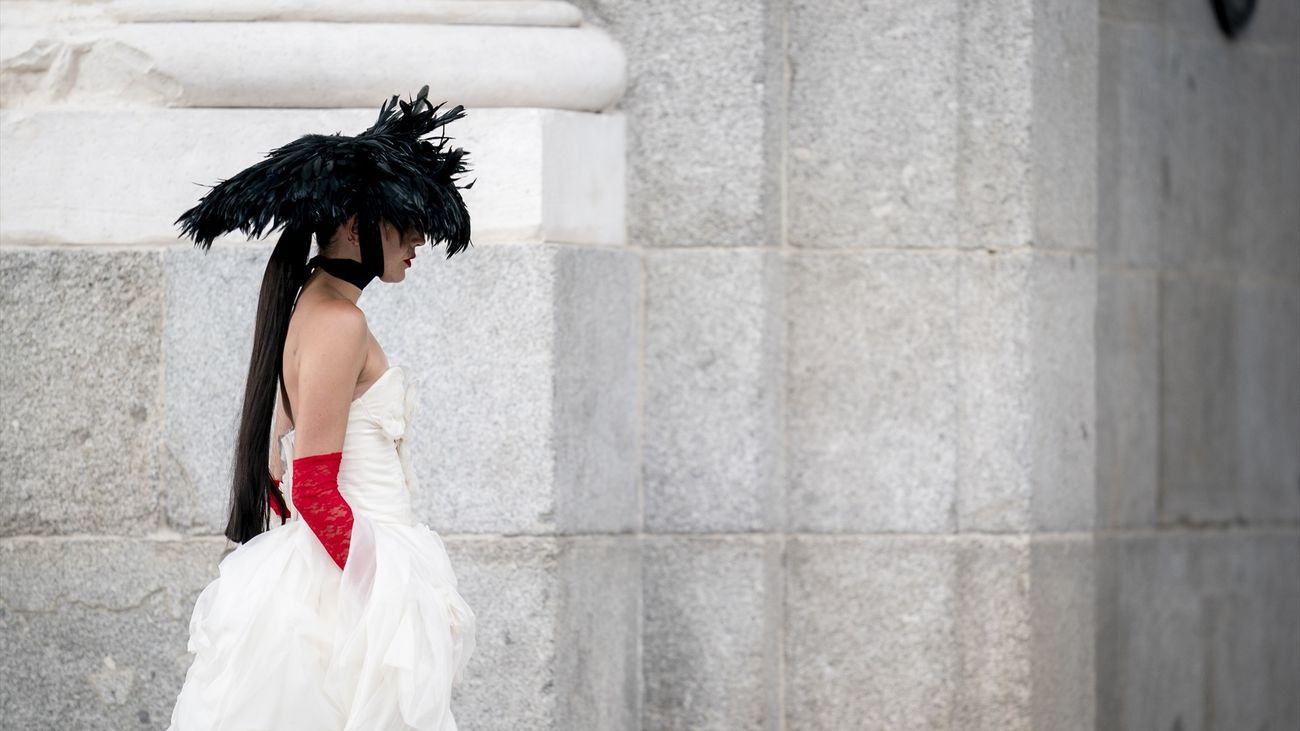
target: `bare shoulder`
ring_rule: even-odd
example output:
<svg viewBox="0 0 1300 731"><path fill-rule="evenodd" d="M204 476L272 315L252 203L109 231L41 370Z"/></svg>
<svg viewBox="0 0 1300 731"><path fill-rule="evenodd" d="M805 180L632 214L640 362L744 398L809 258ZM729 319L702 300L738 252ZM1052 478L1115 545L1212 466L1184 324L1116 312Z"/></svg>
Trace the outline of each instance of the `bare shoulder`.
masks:
<svg viewBox="0 0 1300 731"><path fill-rule="evenodd" d="M368 323L364 311L351 302L339 299L317 301L303 320L303 337L299 341L306 350L332 356L362 354L366 351L369 335Z"/></svg>

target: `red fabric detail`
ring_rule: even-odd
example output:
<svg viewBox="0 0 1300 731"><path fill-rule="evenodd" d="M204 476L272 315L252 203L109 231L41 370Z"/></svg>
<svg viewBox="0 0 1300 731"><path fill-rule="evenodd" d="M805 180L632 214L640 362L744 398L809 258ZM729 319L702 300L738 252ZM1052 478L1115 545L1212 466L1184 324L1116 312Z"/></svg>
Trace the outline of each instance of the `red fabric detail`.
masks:
<svg viewBox="0 0 1300 731"><path fill-rule="evenodd" d="M293 478L294 502L310 528L340 568L344 567L348 555L353 524L353 512L338 490L337 479L342 455L342 451L297 458L293 460Z"/></svg>
<svg viewBox="0 0 1300 731"><path fill-rule="evenodd" d="M268 499L269 505L272 512L281 519L282 526L290 516L286 504L283 514L280 508L280 504L284 501L283 493L281 487L281 481L273 477L271 479L272 484L271 493Z"/></svg>

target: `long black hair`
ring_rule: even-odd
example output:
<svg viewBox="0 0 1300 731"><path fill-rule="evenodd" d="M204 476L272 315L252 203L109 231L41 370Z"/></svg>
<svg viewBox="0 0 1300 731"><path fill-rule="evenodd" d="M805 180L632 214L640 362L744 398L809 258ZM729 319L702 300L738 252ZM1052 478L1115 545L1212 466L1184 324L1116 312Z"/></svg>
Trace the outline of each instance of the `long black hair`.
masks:
<svg viewBox="0 0 1300 731"><path fill-rule="evenodd" d="M226 536L240 544L266 530L271 498L282 508L284 499L272 490L267 461L288 322L308 270L307 259L313 232L322 246L351 212L359 214L363 255L381 241L379 221L387 221L401 231L413 226L435 241L447 241L447 258L470 246L470 217L459 190L474 186L455 184L467 170L465 150L449 146L446 134L425 138L450 122L466 116L460 104L443 113L429 101L427 84L412 102L400 102L396 94L383 104L374 125L356 136L309 134L271 151L266 158L216 185L178 219L182 234L207 251L216 237L237 230L256 239L265 231L285 226L264 272L232 472L231 502Z"/></svg>
<svg viewBox="0 0 1300 731"><path fill-rule="evenodd" d="M243 543L267 529L271 500L275 499L282 515L287 515L287 507L278 491L273 492L268 460L276 398L289 322L297 296L304 281L312 234L308 229L287 227L282 233L268 261L262 281L255 322L253 343L246 381L241 420L238 430L233 462L230 506L225 535L234 542Z"/></svg>

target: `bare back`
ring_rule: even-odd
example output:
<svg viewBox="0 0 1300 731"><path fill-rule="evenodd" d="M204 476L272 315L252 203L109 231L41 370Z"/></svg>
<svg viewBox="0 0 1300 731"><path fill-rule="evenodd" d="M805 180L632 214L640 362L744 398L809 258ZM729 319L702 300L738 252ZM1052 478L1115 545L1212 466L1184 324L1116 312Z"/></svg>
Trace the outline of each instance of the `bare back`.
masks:
<svg viewBox="0 0 1300 731"><path fill-rule="evenodd" d="M305 435L297 428L305 423L315 431L324 431L328 442L339 442L346 427L346 410L351 401L363 395L389 368L386 355L364 322L364 315L354 303L324 287L314 287L310 279L299 297L288 327L283 355L283 392L277 391L275 439L292 429L296 431L299 439L307 439L316 435ZM304 404L300 395L304 393L301 382L304 352L326 341L337 341L341 323L352 326L360 318L363 337L350 344L332 345L334 355L327 366L322 365L319 358L313 358L313 377L320 379L321 368L330 368L331 384L325 398L316 390L317 398L311 403ZM283 475L284 468L277 450L272 450L271 471L273 475ZM288 395L288 410L283 402L284 392ZM328 411L324 418L318 412L320 407ZM328 422L322 430L321 417Z"/></svg>

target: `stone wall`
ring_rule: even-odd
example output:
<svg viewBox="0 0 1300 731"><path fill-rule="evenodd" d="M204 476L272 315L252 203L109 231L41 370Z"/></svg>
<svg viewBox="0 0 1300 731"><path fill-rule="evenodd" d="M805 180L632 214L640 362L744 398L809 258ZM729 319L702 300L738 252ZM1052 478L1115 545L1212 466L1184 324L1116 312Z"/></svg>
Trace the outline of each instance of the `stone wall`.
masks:
<svg viewBox="0 0 1300 731"><path fill-rule="evenodd" d="M1093 619L1096 6L1088 2L717 2L584 0L584 15L619 39L628 52L629 238L645 257L643 729L1080 729L1093 727Z"/></svg>
<svg viewBox="0 0 1300 731"><path fill-rule="evenodd" d="M1099 126L1098 467L1098 728L1119 731L1155 729L1290 729L1300 727L1300 412L1300 43L1300 1L1263 0L1241 37L1228 41L1216 27L1210 2L1102 2Z"/></svg>
<svg viewBox="0 0 1300 731"><path fill-rule="evenodd" d="M379 49L385 89L435 74L471 112L458 138L477 158L475 249L366 297L372 323L391 358L419 371L415 454L423 515L444 537L483 634L455 707L462 729L873 730L1293 728L1300 664L1300 284L1300 2L1267 0L1240 41L1221 39L1202 0L638 1L491 3L457 5L321 2L228 3L204 11L164 0L5 3L0 153L0 402L0 718L17 728L162 728L180 683L187 613L226 547L219 521L263 247L221 241L207 257L174 242L169 223L208 182L306 130L361 130L374 77L312 87L201 70L214 56L130 26L203 19L257 26L316 20L330 32L397 12L420 43L451 43L480 75L401 66ZM302 64L316 36L306 30L266 68L336 75L357 64Z"/></svg>
<svg viewBox="0 0 1300 731"><path fill-rule="evenodd" d="M372 282L361 302L390 362L408 367L417 398L411 434L419 516L444 537L462 592L478 617L478 646L452 704L465 729L635 728L639 721L640 525L637 424L640 256L624 244L624 118L612 105L624 88L622 49L564 3L415 4L402 2L224 3L205 7L157 0L77 4L53 1L5 3L0 21L0 306L0 632L0 726L19 730L165 728L190 657L185 648L190 611L228 546L222 534L230 479L230 458L251 345L254 310L270 244L223 236L205 253L178 239L173 222L205 189L303 133L361 132L390 93L408 97L428 82L435 103L465 104L469 113L447 130L470 154L474 246L449 261L431 245L399 288ZM411 49L440 49L437 64Z"/></svg>

